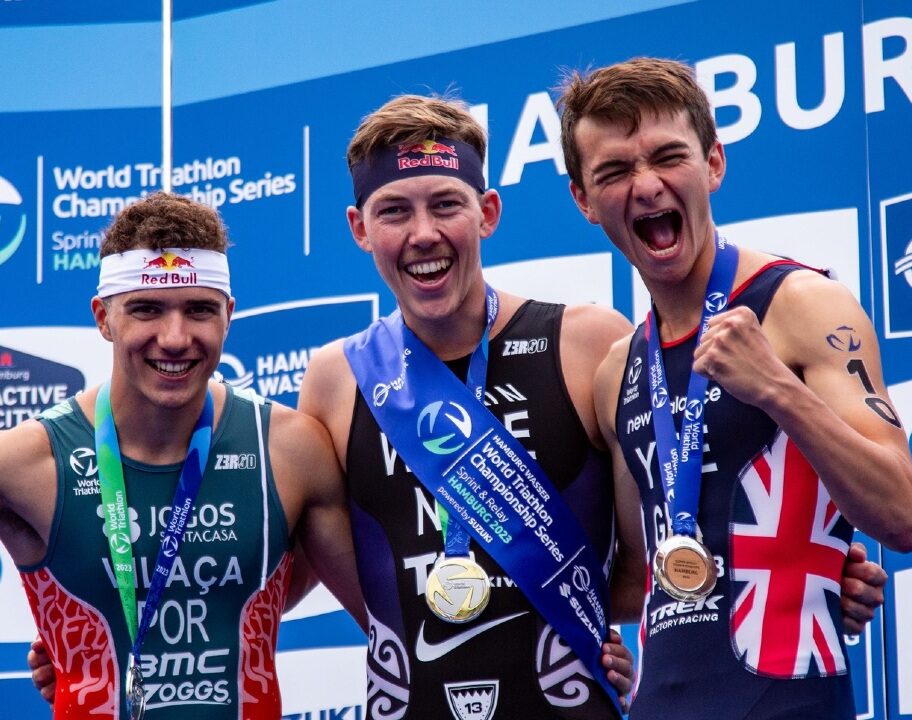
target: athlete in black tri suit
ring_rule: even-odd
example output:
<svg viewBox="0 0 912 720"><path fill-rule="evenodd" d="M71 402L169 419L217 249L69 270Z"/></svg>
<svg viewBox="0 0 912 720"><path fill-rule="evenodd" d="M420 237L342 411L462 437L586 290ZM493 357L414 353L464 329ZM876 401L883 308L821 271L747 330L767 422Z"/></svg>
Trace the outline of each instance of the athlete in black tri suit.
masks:
<svg viewBox="0 0 912 720"><path fill-rule="evenodd" d="M615 469L616 487L638 486L644 510L650 561L690 542L687 512L679 513L685 452L703 452L695 474L701 481L694 533L708 548L707 585L697 550L680 560L675 571L650 576L642 634L642 670L630 718L846 718L854 716L841 635L839 578L853 525L892 548L912 550L912 466L906 437L884 387L874 328L847 289L821 274L747 248L735 249L715 232L708 196L722 184L726 163L707 100L687 65L644 57L568 78L562 97L562 140L574 199L589 222L599 225L640 274L653 300L650 326L615 344L598 373L595 392L599 422L613 453L626 459L627 468ZM667 409L684 440L679 448L658 426ZM715 290L716 269L725 267L734 251L733 281ZM694 398L687 395L691 370L710 384ZM697 597L672 598L699 586ZM704 433L700 442L685 442L695 431ZM858 609L843 600L843 609L851 615ZM647 349L650 334L660 347ZM670 542L672 522L680 530Z"/></svg>
<svg viewBox="0 0 912 720"><path fill-rule="evenodd" d="M499 565L473 544L470 549L492 579L491 601L480 617L461 625L448 624L433 614L425 602L425 578L444 546L432 500L376 425L338 341L313 356L302 386L300 407L327 425L348 481L359 574L369 614L367 716L371 718L585 718L611 717L610 702L576 657L550 629ZM601 447L591 399L591 384L596 367L612 342L629 331L629 324L613 310L592 306L567 308L528 301L499 292L500 311L490 333L485 404L538 460L580 520L606 571L610 563L615 533L628 543L626 528L614 527L610 473ZM380 274L396 296L405 324L461 379L485 328L485 288L480 259L480 242L495 230L501 213L497 191L480 191L457 176L430 173L419 176L383 177L347 214L357 244L372 254ZM452 164L447 138L470 144L482 158L487 147L483 131L460 103L404 95L364 119L349 148L349 164L354 167L378 149L396 148L410 162L429 165L439 156ZM607 655L609 678L623 693L629 686L629 654ZM635 608L641 603L642 561L614 571L634 580L627 602ZM633 549L624 557L641 558Z"/></svg>

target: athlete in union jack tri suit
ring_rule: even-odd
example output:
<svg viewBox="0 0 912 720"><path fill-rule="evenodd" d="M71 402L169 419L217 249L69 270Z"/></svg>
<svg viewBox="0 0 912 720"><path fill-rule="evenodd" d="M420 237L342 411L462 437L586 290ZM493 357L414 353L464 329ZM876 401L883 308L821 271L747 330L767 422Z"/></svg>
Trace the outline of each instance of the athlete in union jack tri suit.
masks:
<svg viewBox="0 0 912 720"><path fill-rule="evenodd" d="M628 467L614 478L619 485L636 482L644 510L651 576L641 631L641 669L630 718L853 718L855 714L843 640L839 581L854 526L894 549L912 550L912 466L906 437L885 390L874 328L848 290L821 273L771 255L732 246L715 231L708 197L721 185L727 163L706 98L687 65L642 58L568 78L561 98L564 148L573 196L586 219L600 226L636 268L652 296L652 313L633 335L614 344L596 379L596 405L603 434Z"/></svg>

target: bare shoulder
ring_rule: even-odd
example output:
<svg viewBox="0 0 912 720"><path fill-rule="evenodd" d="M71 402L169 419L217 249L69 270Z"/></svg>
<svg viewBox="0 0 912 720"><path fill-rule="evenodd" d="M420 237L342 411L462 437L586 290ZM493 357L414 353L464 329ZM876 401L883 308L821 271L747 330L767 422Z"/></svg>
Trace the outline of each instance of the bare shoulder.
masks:
<svg viewBox="0 0 912 720"><path fill-rule="evenodd" d="M571 344L577 352L597 358L599 362L607 354L614 342L631 333L632 325L622 314L611 308L594 304L570 305L565 309L562 327L562 341Z"/></svg>
<svg viewBox="0 0 912 720"><path fill-rule="evenodd" d="M274 403L271 411L269 445L273 464L279 463L283 465L326 461L326 451L331 452L328 433L324 425L311 415Z"/></svg>
<svg viewBox="0 0 912 720"><path fill-rule="evenodd" d="M273 475L290 527L294 527L307 507L322 503L329 494L338 494L342 484L340 471L329 434L324 426L312 416L278 404L273 404L270 420L269 453Z"/></svg>
<svg viewBox="0 0 912 720"><path fill-rule="evenodd" d="M594 388L595 401L600 425L604 433L606 427L614 431L614 418L632 338L632 332L614 342L597 369Z"/></svg>
<svg viewBox="0 0 912 720"><path fill-rule="evenodd" d="M357 386L343 349L344 340L337 340L325 346L313 354L303 378L299 396L298 409L315 418L328 430L336 456L340 463L344 465Z"/></svg>
<svg viewBox="0 0 912 720"><path fill-rule="evenodd" d="M49 437L44 427L36 420L29 420L11 429L0 431L0 488L4 497L8 495L8 489L18 484L28 485L35 472L47 471L52 478L54 474L54 460Z"/></svg>
<svg viewBox="0 0 912 720"><path fill-rule="evenodd" d="M829 354L834 348L833 343L862 343L876 346L876 333L868 317L858 301L847 287L812 270L798 270L786 276L772 300L763 323L764 328L785 363L794 367L801 366L804 360L812 360L820 354Z"/></svg>
<svg viewBox="0 0 912 720"><path fill-rule="evenodd" d="M16 562L27 564L38 560L44 553L51 526L57 494L57 480L56 465L48 435L44 427L36 420L29 420L12 429L0 432L0 535Z"/></svg>
<svg viewBox="0 0 912 720"><path fill-rule="evenodd" d="M312 355L303 379L298 404L299 409L322 419L346 393L351 395L355 386L355 381L344 353L343 344L345 340L339 339L321 348Z"/></svg>

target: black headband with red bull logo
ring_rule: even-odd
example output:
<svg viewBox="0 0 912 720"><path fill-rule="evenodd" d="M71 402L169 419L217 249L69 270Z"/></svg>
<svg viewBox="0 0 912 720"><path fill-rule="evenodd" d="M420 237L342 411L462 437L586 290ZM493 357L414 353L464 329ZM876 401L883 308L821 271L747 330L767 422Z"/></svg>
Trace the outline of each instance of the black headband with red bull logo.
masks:
<svg viewBox="0 0 912 720"><path fill-rule="evenodd" d="M461 141L445 138L438 138L414 143L385 146L372 152L369 156L354 165L351 169L356 205L360 209L369 196L383 185L400 179L426 175L445 175L459 178L482 194L485 190L485 184L482 159L474 147Z"/></svg>

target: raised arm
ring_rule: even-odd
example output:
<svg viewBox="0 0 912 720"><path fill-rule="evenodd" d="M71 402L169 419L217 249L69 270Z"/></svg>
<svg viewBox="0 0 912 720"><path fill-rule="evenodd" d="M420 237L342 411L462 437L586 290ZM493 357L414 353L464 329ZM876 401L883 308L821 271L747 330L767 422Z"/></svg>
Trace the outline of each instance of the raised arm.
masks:
<svg viewBox="0 0 912 720"><path fill-rule="evenodd" d="M894 550L912 551L912 464L906 435L885 389L875 331L859 304L845 287L808 270L789 274L774 298L761 328L754 313L742 306L714 317L695 353L695 370L711 377L741 401L760 407L790 436L820 476L834 502L853 525Z"/></svg>

